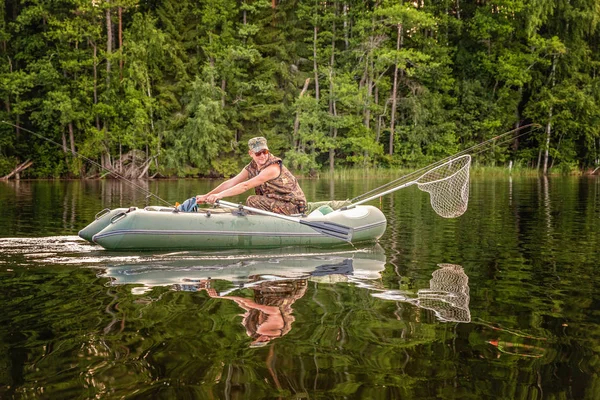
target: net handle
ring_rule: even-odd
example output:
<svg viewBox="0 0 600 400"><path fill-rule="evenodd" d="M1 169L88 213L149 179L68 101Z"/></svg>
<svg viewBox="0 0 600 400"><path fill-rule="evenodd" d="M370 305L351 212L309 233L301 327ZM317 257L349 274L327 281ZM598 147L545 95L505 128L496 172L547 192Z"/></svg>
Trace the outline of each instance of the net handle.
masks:
<svg viewBox="0 0 600 400"><path fill-rule="evenodd" d="M414 185L418 185L420 190L422 190L420 186L426 184L436 182L434 181L423 183L418 183L422 178L430 173L456 161L464 158L468 160L467 161L464 166L463 166L453 173L446 177L436 180L437 181L443 180L453 176L457 173L461 171L465 166L470 166L471 156L467 154L454 159L449 160L446 162L434 168L427 171L414 180L388 190L377 194L360 201L351 204L338 210L344 210L349 209L376 199L404 188Z"/></svg>

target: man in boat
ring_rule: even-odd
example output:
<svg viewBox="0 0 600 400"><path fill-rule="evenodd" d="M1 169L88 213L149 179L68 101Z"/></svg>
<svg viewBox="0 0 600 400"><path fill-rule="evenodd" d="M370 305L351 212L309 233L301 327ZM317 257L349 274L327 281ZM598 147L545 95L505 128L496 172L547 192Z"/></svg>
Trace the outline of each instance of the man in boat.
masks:
<svg viewBox="0 0 600 400"><path fill-rule="evenodd" d="M306 198L295 176L283 165L282 160L269 152L267 141L264 137L256 137L249 140L248 145L248 153L253 160L243 168L236 176L224 182L206 194L196 196L196 203L213 203L220 199L241 194L250 189L255 188L255 195L249 196L246 201L247 206L287 215L302 213L306 212Z"/></svg>

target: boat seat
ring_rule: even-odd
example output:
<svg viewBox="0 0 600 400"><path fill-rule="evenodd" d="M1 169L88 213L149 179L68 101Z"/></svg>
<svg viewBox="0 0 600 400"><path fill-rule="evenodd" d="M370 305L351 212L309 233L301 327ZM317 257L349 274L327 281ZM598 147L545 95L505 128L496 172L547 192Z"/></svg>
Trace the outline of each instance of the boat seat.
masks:
<svg viewBox="0 0 600 400"><path fill-rule="evenodd" d="M331 200L333 201L307 202L307 209L305 213L308 214L324 206L328 206L335 210L339 209L345 206L352 204L350 200Z"/></svg>

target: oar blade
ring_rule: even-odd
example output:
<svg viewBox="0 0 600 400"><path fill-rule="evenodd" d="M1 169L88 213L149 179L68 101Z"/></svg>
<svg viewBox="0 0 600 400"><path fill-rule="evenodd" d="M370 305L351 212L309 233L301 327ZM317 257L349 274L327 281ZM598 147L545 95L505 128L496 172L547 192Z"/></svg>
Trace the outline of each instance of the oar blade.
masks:
<svg viewBox="0 0 600 400"><path fill-rule="evenodd" d="M306 225L310 227L318 232L347 242L351 242L353 234L353 228L327 221L313 221L299 220L300 224Z"/></svg>

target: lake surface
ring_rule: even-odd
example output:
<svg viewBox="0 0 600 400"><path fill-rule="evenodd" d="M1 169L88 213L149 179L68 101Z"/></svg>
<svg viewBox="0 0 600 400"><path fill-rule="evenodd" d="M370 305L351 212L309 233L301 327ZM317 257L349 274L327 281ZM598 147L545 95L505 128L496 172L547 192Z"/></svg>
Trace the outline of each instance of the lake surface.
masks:
<svg viewBox="0 0 600 400"><path fill-rule="evenodd" d="M469 209L460 219L442 219L430 209L428 195L411 186L374 202L388 216L388 229L378 244L330 249L227 250L210 252L110 252L79 239L76 234L104 208L162 204L126 183L112 181L0 182L0 304L0 398L101 399L306 398L421 399L600 399L600 280L598 272L600 243L600 180L596 177L516 178L471 179ZM309 201L351 198L384 183L373 178L341 181L302 180ZM136 183L171 203L208 190L218 182L185 180Z"/></svg>

